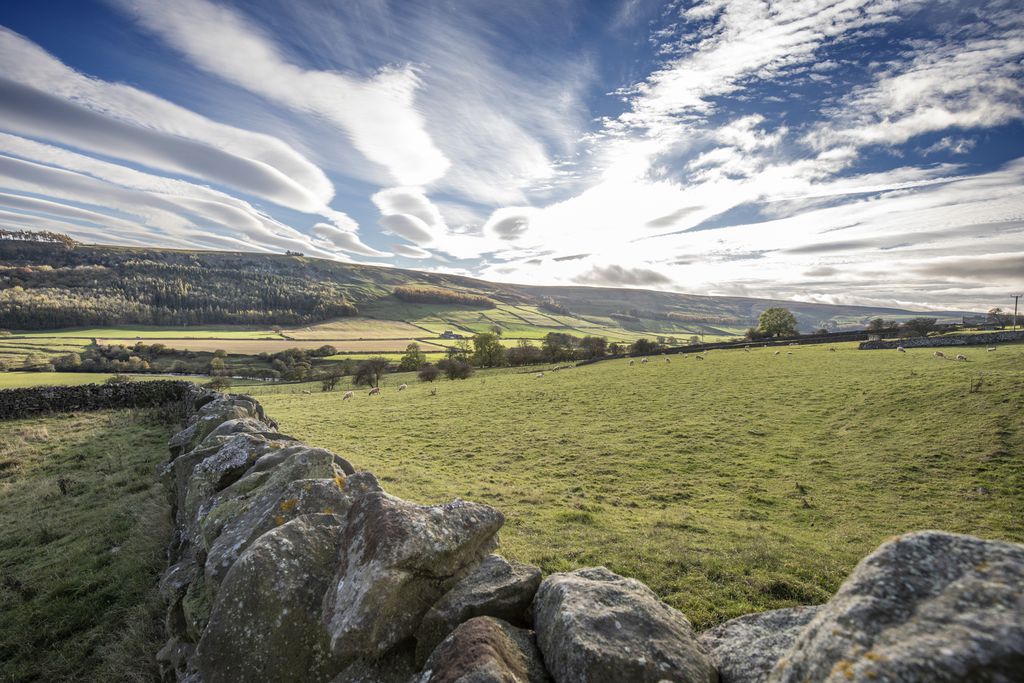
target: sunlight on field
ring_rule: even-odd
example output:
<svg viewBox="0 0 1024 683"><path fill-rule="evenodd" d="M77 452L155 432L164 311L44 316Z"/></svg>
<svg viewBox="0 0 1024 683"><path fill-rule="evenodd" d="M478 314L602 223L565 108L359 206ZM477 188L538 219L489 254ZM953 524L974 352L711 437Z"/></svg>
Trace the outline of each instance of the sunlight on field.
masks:
<svg viewBox="0 0 1024 683"><path fill-rule="evenodd" d="M106 373L47 372L13 372L0 373L0 389L20 388L42 386L71 386L96 383L102 383L115 375ZM201 376L164 375L158 374L136 374L127 376L131 377L133 381L165 380L169 379L202 382L208 381L209 377Z"/></svg>
<svg viewBox="0 0 1024 683"><path fill-rule="evenodd" d="M482 372L466 381L421 384L410 374L388 376L382 397L371 398L361 389L351 402L307 384L254 390L284 432L331 449L378 475L388 491L421 503L434 503L460 497L494 504L507 515L502 553L553 572L597 563L642 580L702 627L746 612L826 600L858 560L887 536L913 529L936 528L994 538L1024 541L1024 473L1021 411L1024 406L1024 345L968 350L968 363L935 359L931 349L860 351L848 343L833 353L822 347L713 351L702 362L693 356L653 357L648 364L609 361L543 375L513 370ZM410 383L407 392L394 390L401 381Z"/></svg>

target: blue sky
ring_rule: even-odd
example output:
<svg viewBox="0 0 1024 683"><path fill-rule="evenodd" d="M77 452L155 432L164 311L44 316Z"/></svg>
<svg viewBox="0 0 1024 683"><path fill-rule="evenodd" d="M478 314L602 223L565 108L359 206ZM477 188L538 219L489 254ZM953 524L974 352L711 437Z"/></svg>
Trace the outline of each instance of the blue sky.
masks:
<svg viewBox="0 0 1024 683"><path fill-rule="evenodd" d="M214 3L207 0L3 3L0 15L0 227L60 230L92 242L280 252L289 249L340 260L451 272L522 283L636 286L678 291L916 307L989 308L1024 286L1024 21L1015 3L870 0L652 2L532 1Z"/></svg>

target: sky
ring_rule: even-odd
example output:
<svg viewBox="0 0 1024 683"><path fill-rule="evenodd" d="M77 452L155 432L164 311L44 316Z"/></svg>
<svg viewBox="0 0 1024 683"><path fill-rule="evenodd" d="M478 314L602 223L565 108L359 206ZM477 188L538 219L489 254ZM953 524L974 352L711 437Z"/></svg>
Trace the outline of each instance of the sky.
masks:
<svg viewBox="0 0 1024 683"><path fill-rule="evenodd" d="M852 304L979 310L1008 305L1024 288L1024 18L1016 2L917 0L670 1L522 0L215 2L208 0L39 0L0 3L0 228L59 230L87 242L205 249L283 252L530 284L595 285Z"/></svg>

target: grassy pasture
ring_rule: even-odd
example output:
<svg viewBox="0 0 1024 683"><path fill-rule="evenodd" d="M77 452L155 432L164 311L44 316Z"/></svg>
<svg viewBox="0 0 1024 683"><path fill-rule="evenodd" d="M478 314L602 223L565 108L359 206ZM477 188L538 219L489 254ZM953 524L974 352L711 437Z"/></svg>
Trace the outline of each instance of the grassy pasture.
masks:
<svg viewBox="0 0 1024 683"><path fill-rule="evenodd" d="M0 422L0 615L0 681L157 681L155 654L163 642L163 604L155 583L165 561L165 551L171 532L168 507L156 477L156 466L166 458L166 442L172 427L146 412L107 411Z"/></svg>
<svg viewBox="0 0 1024 683"><path fill-rule="evenodd" d="M198 352L212 352L225 349L229 354L246 355L255 355L261 352L275 353L283 350L296 348L307 349L317 349L325 345L331 345L341 352L395 352L404 351L409 343L417 342L423 350L441 350L441 347L424 340L408 339L362 340L339 341L331 340L253 340L249 339L215 340L209 339L199 340L163 339L153 338L146 343L162 343L170 348ZM99 344L115 344L123 342L112 339L99 339Z"/></svg>
<svg viewBox="0 0 1024 683"><path fill-rule="evenodd" d="M400 320L383 320L368 318L344 318L306 327L282 330L283 334L289 338L303 340L317 340L321 339L332 340L349 339L353 340L368 339L405 339L425 336L425 330Z"/></svg>
<svg viewBox="0 0 1024 683"><path fill-rule="evenodd" d="M162 341L166 339L283 339L270 329L252 329L235 326L225 325L223 326L177 327L129 326L113 328L71 328L47 331L16 332L15 337L24 339L43 338L80 338L84 339L101 338L116 340L121 344L125 340L147 340Z"/></svg>
<svg viewBox="0 0 1024 683"><path fill-rule="evenodd" d="M114 375L109 373L73 372L29 372L13 371L0 373L0 389L21 388L43 386L74 386L86 384L101 383ZM203 382L208 381L210 377L202 376L162 375L157 374L137 374L129 376L136 381L166 380L170 379Z"/></svg>
<svg viewBox="0 0 1024 683"><path fill-rule="evenodd" d="M417 502L434 503L460 497L494 504L506 514L502 553L554 572L598 563L642 580L702 628L746 612L827 600L856 562L886 537L913 529L934 528L1024 542L1024 345L1001 346L996 354L968 348L969 363L935 359L931 349L860 351L851 343L830 354L825 346L772 349L712 351L703 362L692 356L655 357L646 365L612 361L536 376L511 369L481 372L469 380L421 384L410 374L388 376L382 397L369 398L364 391L342 404L340 392L299 394L309 384L253 389L285 432L331 449L379 475L388 491ZM985 382L975 394L969 388L981 376ZM400 394L393 389L404 380L410 388Z"/></svg>

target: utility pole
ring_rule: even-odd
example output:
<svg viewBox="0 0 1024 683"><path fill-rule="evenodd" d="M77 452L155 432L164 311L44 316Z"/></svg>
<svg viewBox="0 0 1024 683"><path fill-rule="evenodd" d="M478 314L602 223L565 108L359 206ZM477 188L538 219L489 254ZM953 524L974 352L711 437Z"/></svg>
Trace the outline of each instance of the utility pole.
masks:
<svg viewBox="0 0 1024 683"><path fill-rule="evenodd" d="M1015 301L1014 305L1013 322L1012 329L1016 330L1017 323L1018 300L1022 296L1018 294L1019 295L1012 295Z"/></svg>

